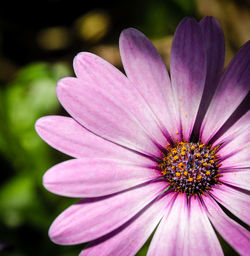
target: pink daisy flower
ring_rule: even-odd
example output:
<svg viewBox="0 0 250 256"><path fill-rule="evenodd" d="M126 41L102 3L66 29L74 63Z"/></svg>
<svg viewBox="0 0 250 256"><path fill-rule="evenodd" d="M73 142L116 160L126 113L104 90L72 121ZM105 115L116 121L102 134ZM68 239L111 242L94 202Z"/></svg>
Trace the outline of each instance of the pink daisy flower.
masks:
<svg viewBox="0 0 250 256"><path fill-rule="evenodd" d="M53 223L49 231L50 239L57 244L68 245L90 242L80 255L135 255L156 228L147 256L178 255L224 255L215 230L237 251L242 255L247 255L250 247L248 230L235 221L236 217L246 224L250 224L249 205L249 186L250 182L249 167L249 122L250 116L247 98L250 82L250 41L239 50L223 74L224 56L225 52L223 33L217 21L211 17L205 17L199 24L193 18L186 18L179 24L174 37L171 54L170 69L170 78L164 64L152 43L140 32L135 29L125 29L120 36L120 52L126 76L109 63L94 54L83 52L78 54L73 61L76 78L65 78L59 81L57 87L57 96L62 105L72 117L49 116L39 119L36 124L37 133L51 146L75 158L52 167L44 176L44 186L51 192L64 196L84 198L64 211Z"/></svg>

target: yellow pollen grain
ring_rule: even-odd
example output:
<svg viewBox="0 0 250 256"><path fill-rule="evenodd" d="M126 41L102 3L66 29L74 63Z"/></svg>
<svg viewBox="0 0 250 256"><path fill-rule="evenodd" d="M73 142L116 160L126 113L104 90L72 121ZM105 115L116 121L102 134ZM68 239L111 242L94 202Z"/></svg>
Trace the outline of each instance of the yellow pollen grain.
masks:
<svg viewBox="0 0 250 256"><path fill-rule="evenodd" d="M199 157L202 155L199 153L197 153L196 156Z"/></svg>
<svg viewBox="0 0 250 256"><path fill-rule="evenodd" d="M187 176L188 174L188 172L186 171L184 171L184 175Z"/></svg>
<svg viewBox="0 0 250 256"><path fill-rule="evenodd" d="M208 158L208 154L205 154L205 157Z"/></svg>
<svg viewBox="0 0 250 256"><path fill-rule="evenodd" d="M161 170L162 175L166 175L167 171L166 173L166 170L162 171Z"/></svg>
<svg viewBox="0 0 250 256"><path fill-rule="evenodd" d="M181 153L182 156L185 156L186 154L185 150L184 152L183 150Z"/></svg>
<svg viewBox="0 0 250 256"><path fill-rule="evenodd" d="M205 162L204 164L203 162L203 166L206 167L208 164Z"/></svg>
<svg viewBox="0 0 250 256"><path fill-rule="evenodd" d="M203 177L199 174L199 176L198 174L196 179L199 180Z"/></svg>
<svg viewBox="0 0 250 256"><path fill-rule="evenodd" d="M184 165L182 162L178 164L178 165L181 169Z"/></svg>
<svg viewBox="0 0 250 256"><path fill-rule="evenodd" d="M182 148L182 151L187 151L187 149L184 145Z"/></svg>
<svg viewBox="0 0 250 256"><path fill-rule="evenodd" d="M210 171L208 171L207 170L206 175L210 175Z"/></svg>
<svg viewBox="0 0 250 256"><path fill-rule="evenodd" d="M177 160L179 159L179 156L173 156L175 157L172 159Z"/></svg>
<svg viewBox="0 0 250 256"><path fill-rule="evenodd" d="M208 161L211 163L214 163L214 161L212 160Z"/></svg>
<svg viewBox="0 0 250 256"><path fill-rule="evenodd" d="M181 174L180 172L176 172L176 174L174 174L178 177L182 175Z"/></svg>
<svg viewBox="0 0 250 256"><path fill-rule="evenodd" d="M175 166L171 166L171 169L174 170L175 170L176 167Z"/></svg>
<svg viewBox="0 0 250 256"><path fill-rule="evenodd" d="M193 146L191 146L191 150L195 150L195 147Z"/></svg>
<svg viewBox="0 0 250 256"><path fill-rule="evenodd" d="M173 150L172 152L173 154L177 154L178 153L177 150Z"/></svg>
<svg viewBox="0 0 250 256"><path fill-rule="evenodd" d="M185 114L185 118L186 117L189 115Z"/></svg>
<svg viewBox="0 0 250 256"><path fill-rule="evenodd" d="M200 144L199 147L200 149L204 147L204 144Z"/></svg>
<svg viewBox="0 0 250 256"><path fill-rule="evenodd" d="M177 130L176 134L178 135L179 133Z"/></svg>
<svg viewBox="0 0 250 256"><path fill-rule="evenodd" d="M189 180L188 181L192 182L193 180L193 178L191 177L187 179Z"/></svg>

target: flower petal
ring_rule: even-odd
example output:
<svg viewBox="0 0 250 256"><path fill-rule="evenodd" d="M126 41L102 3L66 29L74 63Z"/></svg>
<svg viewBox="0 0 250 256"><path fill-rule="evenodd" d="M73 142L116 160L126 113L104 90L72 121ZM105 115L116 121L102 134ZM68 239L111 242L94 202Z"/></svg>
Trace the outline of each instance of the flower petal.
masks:
<svg viewBox="0 0 250 256"><path fill-rule="evenodd" d="M162 217L164 213L163 211L168 203L172 198L170 194L153 203L134 219L131 220L124 228L122 227L115 232L102 239L90 243L88 247L81 252L80 256L85 256L108 255L114 255L131 256L136 254L138 250L142 247L159 222Z"/></svg>
<svg viewBox="0 0 250 256"><path fill-rule="evenodd" d="M83 159L77 159L71 160L58 164L47 171L43 179L44 186L53 193L65 196L74 197L98 197L118 192L155 179L160 176L159 172L153 171L153 169L140 167L125 163L120 161L104 159L92 159L87 158Z"/></svg>
<svg viewBox="0 0 250 256"><path fill-rule="evenodd" d="M214 142L213 147L220 145L218 151L218 155L220 155L221 161L220 163L222 164L221 168L225 169L238 168L245 168L250 166L250 159L249 155L250 145L250 136L249 132L250 124L249 122L250 118L250 112L248 112L233 125L221 136Z"/></svg>
<svg viewBox="0 0 250 256"><path fill-rule="evenodd" d="M225 169L232 168L245 168L250 167L250 157L249 153L250 149L250 139L249 128L247 131L247 129L245 130L226 145L220 149L219 149L218 153L220 156L222 160L220 161L221 167L221 168Z"/></svg>
<svg viewBox="0 0 250 256"><path fill-rule="evenodd" d="M206 75L206 60L205 47L201 29L198 23L193 18L185 18L177 27L174 38L172 47L170 63L171 79L178 111L180 125L177 127L182 127L183 138L188 141L192 132L192 131L196 117L200 103L204 87Z"/></svg>
<svg viewBox="0 0 250 256"><path fill-rule="evenodd" d="M215 228L221 235L234 249L240 253L240 255L249 255L250 241L250 235L249 231L244 228L239 224L227 216L218 205L211 197L207 196L208 197L203 197L203 200L207 209L208 215L212 223Z"/></svg>
<svg viewBox="0 0 250 256"><path fill-rule="evenodd" d="M187 244L185 240L187 236L187 224L188 220L187 209L187 199L185 194L179 194L174 201L173 204L168 205L168 211L161 221L154 235L152 240L148 251L147 256L153 256L158 255L156 256L175 255L185 255L186 248Z"/></svg>
<svg viewBox="0 0 250 256"><path fill-rule="evenodd" d="M189 210L188 237L187 235L188 243L188 251L187 255L198 255L196 256L203 255L224 255L218 239L210 223L204 208L203 207L200 200L197 198L191 197L189 201Z"/></svg>
<svg viewBox="0 0 250 256"><path fill-rule="evenodd" d="M235 110L243 100L249 92L250 84L250 40L242 47L232 60L223 76L217 89L203 121L201 129L201 138L204 144L205 143L209 142L216 133L222 126Z"/></svg>
<svg viewBox="0 0 250 256"><path fill-rule="evenodd" d="M247 190L250 190L250 170L248 169L231 169L221 172L223 176L221 178L220 176L220 181L228 184L234 186Z"/></svg>
<svg viewBox="0 0 250 256"><path fill-rule="evenodd" d="M166 182L155 182L137 188L137 189L130 190L113 196L91 199L85 199L71 206L57 217L51 225L49 232L50 237L54 243L65 245L82 243L96 239L114 230L122 225L134 216L154 199L166 188Z"/></svg>
<svg viewBox="0 0 250 256"><path fill-rule="evenodd" d="M189 201L189 205L187 205L187 200L186 195L179 194L169 211L168 215L163 218L154 236L149 248L147 256L155 255L159 256L168 255L192 255L196 256L203 255L223 255L221 247L214 231L203 208L199 199L191 197Z"/></svg>
<svg viewBox="0 0 250 256"><path fill-rule="evenodd" d="M250 223L249 209L250 205L249 195L233 188L229 186L222 184L220 185L214 186L214 188L211 192L211 195L220 203L235 215L243 221L249 225Z"/></svg>
<svg viewBox="0 0 250 256"><path fill-rule="evenodd" d="M132 28L130 28L123 31L121 34L119 43L120 47L120 52L124 68L129 80L134 83L135 86L148 103L155 114L160 121L162 125L166 127L168 132L170 132L172 138L175 139L177 130L174 100L172 89L168 73L164 63L153 44L151 42L146 36L137 30Z"/></svg>
<svg viewBox="0 0 250 256"><path fill-rule="evenodd" d="M144 128L147 123L142 124L136 120L133 114L125 107L119 104L119 99L110 94L110 91L101 86L94 86L82 80L74 78L65 78L60 80L57 87L57 94L60 101L63 106L77 121L95 133L102 136L104 138L112 141L128 148L153 156L160 155L160 151L153 138L147 134Z"/></svg>
<svg viewBox="0 0 250 256"><path fill-rule="evenodd" d="M166 138L163 133L163 127L159 125L159 123L152 111L146 102L132 83L128 80L126 76L113 66L101 58L95 55L90 53L82 52L77 55L74 60L74 69L77 75L80 80L84 80L86 84L90 87L96 87L95 90L99 93L104 95L118 104L125 110L131 114L144 128L157 142L166 147L167 142Z"/></svg>
<svg viewBox="0 0 250 256"><path fill-rule="evenodd" d="M68 117L58 116L48 116L39 119L36 123L36 130L40 137L53 147L58 150L73 157L80 158L84 157L89 158L101 158L121 160L122 161L135 164L141 166L149 166L153 164L152 160L134 152L126 149L120 146L102 138L92 133L86 129L73 119Z"/></svg>
<svg viewBox="0 0 250 256"><path fill-rule="evenodd" d="M238 136L249 129L250 117L250 111L249 111L244 115L236 122L223 134L216 139L213 143L213 147L215 147L219 145L221 145L221 148L231 142L238 138Z"/></svg>
<svg viewBox="0 0 250 256"><path fill-rule="evenodd" d="M206 79L205 86L200 104L194 129L195 133L198 135L201 124L210 102L218 85L223 69L224 65L225 53L225 45L223 32L218 22L215 18L211 17L205 17L200 21L200 25L203 35L205 44L207 61L207 66Z"/></svg>

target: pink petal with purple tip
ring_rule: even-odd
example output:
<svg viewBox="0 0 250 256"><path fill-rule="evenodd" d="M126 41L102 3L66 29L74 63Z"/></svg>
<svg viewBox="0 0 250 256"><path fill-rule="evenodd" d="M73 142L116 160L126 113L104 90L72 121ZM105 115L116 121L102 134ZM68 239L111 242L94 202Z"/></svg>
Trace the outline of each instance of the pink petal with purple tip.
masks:
<svg viewBox="0 0 250 256"><path fill-rule="evenodd" d="M73 117L75 119L84 126L93 132L111 141L128 148L153 156L160 156L160 151L157 143L154 139L153 134L148 134L145 128L145 123L142 125L129 110L130 106L125 107L119 104L119 102L110 92L110 91L100 86L87 83L82 80L74 78L65 78L60 80L57 86L57 95L61 103L64 107ZM122 96L126 99L126 94Z"/></svg>
<svg viewBox="0 0 250 256"><path fill-rule="evenodd" d="M204 93L208 102L210 101L214 91L218 84L223 71L225 55L225 45L223 32L219 23L214 17L204 17L200 22L200 26L203 34L206 51L207 68L205 89Z"/></svg>
<svg viewBox="0 0 250 256"><path fill-rule="evenodd" d="M114 159L119 160L141 166L152 166L154 162L148 158L134 152L126 149L120 146L102 138L92 133L86 129L73 119L68 117L58 116L48 116L39 119L36 123L36 130L39 135L44 140L50 145L56 149L60 151L73 157L80 158L99 158Z"/></svg>
<svg viewBox="0 0 250 256"><path fill-rule="evenodd" d="M145 209L137 218L116 233L106 239L100 239L100 241L90 243L88 247L81 252L80 256L97 256L95 255L104 256L112 255L132 256L136 254L138 250L142 247L159 222L163 215L167 204L172 198L172 192L164 197L151 204L150 207Z"/></svg>
<svg viewBox="0 0 250 256"><path fill-rule="evenodd" d="M224 65L225 53L225 44L224 39L223 32L218 22L215 18L211 17L205 17L199 23L203 34L206 52L207 61L206 76L205 86L200 104L194 129L195 135L199 135L199 131L201 124L210 102L215 91L218 85L223 69Z"/></svg>
<svg viewBox="0 0 250 256"><path fill-rule="evenodd" d="M183 138L188 141L192 132L194 124L199 107L204 87L206 76L206 57L204 41L201 29L198 23L193 18L185 18L177 27L174 38L172 47L170 63L171 79L178 111L178 119L179 123L178 127L182 127Z"/></svg>
<svg viewBox="0 0 250 256"><path fill-rule="evenodd" d="M227 216L218 205L211 197L203 197L203 199L205 206L206 206L209 218L215 228L220 234L235 250L239 252L240 255L245 256L249 255L250 241L250 235L249 231L244 228L232 219Z"/></svg>
<svg viewBox="0 0 250 256"><path fill-rule="evenodd" d="M71 206L57 217L52 224L49 231L49 236L54 243L66 245L82 243L96 239L114 230L122 225L134 216L154 199L166 188L166 182L155 182L115 195L106 197L91 199L85 199Z"/></svg>
<svg viewBox="0 0 250 256"><path fill-rule="evenodd" d="M249 225L250 223L249 207L250 207L249 195L246 193L240 191L229 186L222 184L214 186L212 191L210 192L213 197L220 203L240 219Z"/></svg>
<svg viewBox="0 0 250 256"><path fill-rule="evenodd" d="M124 68L129 80L132 82L147 102L161 123L163 127L165 126L173 139L177 139L177 133L176 135L177 128L174 99L171 85L168 73L164 63L154 46L148 38L138 30L131 28L124 30L121 34L119 44L120 48L120 52Z"/></svg>
<svg viewBox="0 0 250 256"><path fill-rule="evenodd" d="M131 164L125 164L124 162L116 160L100 159L94 159L86 158L84 159L76 159L67 161L56 165L47 171L43 178L43 184L48 190L56 194L72 197L98 197L122 191L157 178L162 175L150 168L139 167Z"/></svg>
<svg viewBox="0 0 250 256"><path fill-rule="evenodd" d="M250 190L250 170L249 168L247 169L231 169L220 172L220 173L224 176L220 177L220 181L233 186L241 188L246 190Z"/></svg>
<svg viewBox="0 0 250 256"><path fill-rule="evenodd" d="M146 102L132 83L128 80L126 76L113 66L101 58L93 54L85 52L82 52L77 55L74 60L74 69L76 73L77 77L90 87L95 87L96 93L100 93L104 95L113 101L133 117L137 121L152 138L156 140L156 142L166 147L167 141L164 135L163 126L159 124L158 120ZM83 90L86 86L85 84Z"/></svg>
<svg viewBox="0 0 250 256"><path fill-rule="evenodd" d="M207 143L216 133L233 113L249 92L250 86L250 41L243 46L235 56L227 68L222 78L209 107L201 127L201 138L203 143Z"/></svg>

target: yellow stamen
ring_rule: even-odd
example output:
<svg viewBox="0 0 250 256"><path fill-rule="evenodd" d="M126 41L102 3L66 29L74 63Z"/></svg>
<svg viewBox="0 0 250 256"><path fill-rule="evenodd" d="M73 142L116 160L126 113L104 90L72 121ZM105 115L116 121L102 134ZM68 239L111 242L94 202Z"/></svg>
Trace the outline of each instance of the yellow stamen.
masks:
<svg viewBox="0 0 250 256"><path fill-rule="evenodd" d="M202 155L199 153L197 153L196 156L199 157Z"/></svg>
<svg viewBox="0 0 250 256"><path fill-rule="evenodd" d="M187 176L188 174L188 172L186 171L184 171L184 175Z"/></svg>
<svg viewBox="0 0 250 256"><path fill-rule="evenodd" d="M184 152L183 150L181 153L182 156L185 156L186 154L185 150Z"/></svg>
<svg viewBox="0 0 250 256"><path fill-rule="evenodd" d="M204 164L203 162L203 166L206 167L208 164L205 162Z"/></svg>
<svg viewBox="0 0 250 256"><path fill-rule="evenodd" d="M175 157L172 159L177 160L179 159L179 156L173 156Z"/></svg>
<svg viewBox="0 0 250 256"><path fill-rule="evenodd" d="M200 144L199 147L200 149L204 147L204 144Z"/></svg>
<svg viewBox="0 0 250 256"><path fill-rule="evenodd" d="M199 176L198 174L196 179L199 180L203 177L199 174Z"/></svg>
<svg viewBox="0 0 250 256"><path fill-rule="evenodd" d="M182 175L181 174L180 172L176 172L176 174L174 174L178 177Z"/></svg>
<svg viewBox="0 0 250 256"><path fill-rule="evenodd" d="M193 146L191 146L191 150L195 150L195 147Z"/></svg>
<svg viewBox="0 0 250 256"><path fill-rule="evenodd" d="M181 168L185 167L184 166L184 164L182 162L177 165Z"/></svg>
<svg viewBox="0 0 250 256"><path fill-rule="evenodd" d="M206 175L210 175L210 171L208 171L207 170Z"/></svg>
<svg viewBox="0 0 250 256"><path fill-rule="evenodd" d="M193 180L194 179L190 177L189 179L188 177L188 181L192 182Z"/></svg>

